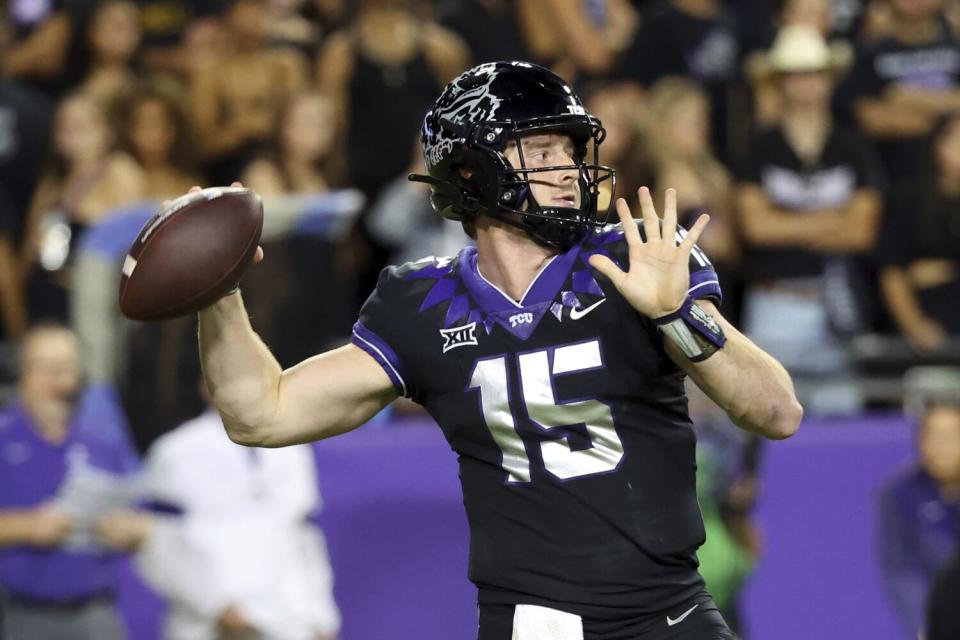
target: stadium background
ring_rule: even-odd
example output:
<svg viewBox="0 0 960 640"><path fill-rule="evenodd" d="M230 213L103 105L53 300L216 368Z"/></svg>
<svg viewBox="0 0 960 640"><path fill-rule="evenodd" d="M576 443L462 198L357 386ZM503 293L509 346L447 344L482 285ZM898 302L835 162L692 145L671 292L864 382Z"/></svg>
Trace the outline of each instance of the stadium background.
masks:
<svg viewBox="0 0 960 640"><path fill-rule="evenodd" d="M670 152L686 143L664 126L671 78L682 75L710 108L702 153L683 176L711 185L693 209L709 208L724 236L716 243L728 317L743 320L745 293L758 284L750 265L735 185L747 176L756 133L776 123L777 108L748 69L770 49L784 24L806 23L859 56L896 29L897 6L930 5L945 33L955 33L960 3L917 0L674 1L584 0L6 0L0 39L0 304L3 399L15 395L17 340L32 323L52 315L72 324L81 338L89 378L118 386L139 451L200 409L194 319L138 326L118 317L115 289L124 249L157 204L196 183L210 185L241 179L265 195L267 261L251 270L243 284L255 326L285 366L343 341L381 266L413 256L448 253L462 238L458 225L441 226L428 211L425 195L402 179L419 162L414 146L419 120L444 83L470 64L499 59L525 59L545 64L573 81L609 128L622 186L667 186ZM853 269L859 321L835 334L849 362L839 375L856 390L856 402L833 402L831 376L795 371L804 397L820 399L794 440L762 448L752 468L761 486L751 518L763 538L759 560L742 596L743 627L748 638L904 638L884 596L879 562L877 496L885 481L915 458L913 421L902 413L903 374L914 366L958 365L960 343L950 331L936 339L897 320L880 283L890 249L880 231L867 248L840 254ZM345 618L341 639L470 637L475 625L473 590L465 578L466 535L453 454L413 407L397 406L354 434L315 446L338 601ZM126 567L121 602L135 639L157 638L161 604ZM871 183L887 205L912 180L860 130L881 177ZM842 95L852 79L840 79L833 110L838 121L856 130L861 123ZM901 211L885 205L881 227L902 228L889 221ZM771 316L767 322L789 326L793 318ZM949 329L953 318L934 318Z"/></svg>

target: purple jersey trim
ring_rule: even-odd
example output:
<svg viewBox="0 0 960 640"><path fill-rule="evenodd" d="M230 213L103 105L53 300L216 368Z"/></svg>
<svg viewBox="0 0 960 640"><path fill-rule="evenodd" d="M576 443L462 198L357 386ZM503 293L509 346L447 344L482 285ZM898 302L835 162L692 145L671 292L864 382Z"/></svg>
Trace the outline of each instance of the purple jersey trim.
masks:
<svg viewBox="0 0 960 640"><path fill-rule="evenodd" d="M389 345L376 334L365 327L358 320L353 327L351 342L365 351L375 359L385 371L399 394L408 398L407 387L401 373L400 361L397 355Z"/></svg>
<svg viewBox="0 0 960 640"><path fill-rule="evenodd" d="M722 293L718 277L715 271L711 268L705 268L690 274L690 285L688 289L688 295L693 299L711 298L719 302L722 300Z"/></svg>
<svg viewBox="0 0 960 640"><path fill-rule="evenodd" d="M566 252L558 255L539 273L520 302L513 301L483 278L477 268L477 252L475 247L469 247L463 250L459 256L460 264L459 274L461 279L474 301L488 314L510 311L522 311L531 307L552 302L559 292L579 254L580 247L578 244Z"/></svg>

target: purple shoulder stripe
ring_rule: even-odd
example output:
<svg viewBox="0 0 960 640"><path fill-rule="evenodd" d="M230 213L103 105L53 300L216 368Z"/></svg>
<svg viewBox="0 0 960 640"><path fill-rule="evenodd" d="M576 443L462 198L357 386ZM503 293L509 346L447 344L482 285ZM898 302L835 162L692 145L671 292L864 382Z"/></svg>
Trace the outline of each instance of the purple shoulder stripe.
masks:
<svg viewBox="0 0 960 640"><path fill-rule="evenodd" d="M385 371L399 394L408 398L407 387L401 372L402 368L398 356L390 346L375 333L364 326L358 321L354 324L351 342L371 355L381 366Z"/></svg>
<svg viewBox="0 0 960 640"><path fill-rule="evenodd" d="M706 268L694 272L690 274L690 285L688 289L688 295L694 299L713 298L719 302L722 298L722 293L717 273L711 268Z"/></svg>

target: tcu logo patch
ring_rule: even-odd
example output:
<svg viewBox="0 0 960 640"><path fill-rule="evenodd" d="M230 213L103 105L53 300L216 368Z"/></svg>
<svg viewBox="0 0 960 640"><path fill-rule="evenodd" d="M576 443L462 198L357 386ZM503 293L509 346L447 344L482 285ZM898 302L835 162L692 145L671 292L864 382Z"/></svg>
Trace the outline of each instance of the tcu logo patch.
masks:
<svg viewBox="0 0 960 640"><path fill-rule="evenodd" d="M523 324L529 324L533 322L533 314L529 312L524 312L509 317L509 321L512 327L516 327Z"/></svg>
<svg viewBox="0 0 960 640"><path fill-rule="evenodd" d="M472 322L466 325L444 329L440 329L440 333L444 340L443 349L443 354L452 349L463 346L478 345L476 334L476 322Z"/></svg>

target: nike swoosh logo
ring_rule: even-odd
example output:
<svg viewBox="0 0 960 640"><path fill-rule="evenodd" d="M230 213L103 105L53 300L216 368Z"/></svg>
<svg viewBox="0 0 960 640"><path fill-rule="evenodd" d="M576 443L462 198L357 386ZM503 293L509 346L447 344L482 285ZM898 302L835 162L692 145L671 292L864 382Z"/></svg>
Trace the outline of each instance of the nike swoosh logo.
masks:
<svg viewBox="0 0 960 640"><path fill-rule="evenodd" d="M696 604L685 612L675 619L673 619L669 616L667 616L667 626L673 626L680 623L688 617L700 604Z"/></svg>
<svg viewBox="0 0 960 640"><path fill-rule="evenodd" d="M603 298L592 305L584 309L572 308L570 310L570 318L573 320L577 320L585 316L589 313L594 309L606 301L606 298Z"/></svg>

